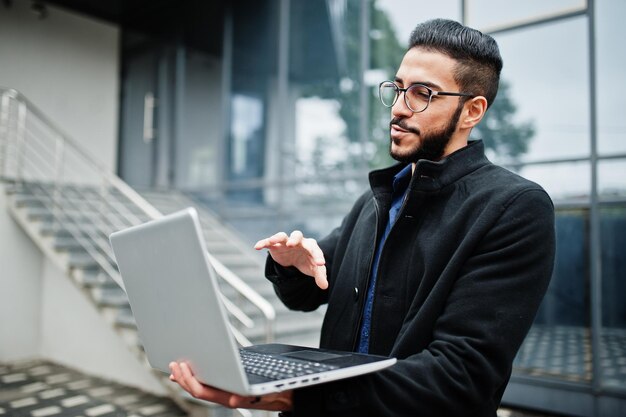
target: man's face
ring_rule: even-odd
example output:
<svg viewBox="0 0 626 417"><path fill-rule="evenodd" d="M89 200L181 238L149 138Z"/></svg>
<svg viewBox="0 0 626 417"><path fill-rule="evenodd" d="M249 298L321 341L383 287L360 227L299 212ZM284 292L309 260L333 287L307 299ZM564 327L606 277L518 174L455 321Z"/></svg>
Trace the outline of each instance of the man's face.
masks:
<svg viewBox="0 0 626 417"><path fill-rule="evenodd" d="M413 113L406 105L402 93L392 108L392 119L390 123L390 155L395 159L401 162L416 162L420 159L438 160L450 153L449 144L451 139L457 130L457 124L463 108L459 97L445 96L433 96L431 103L426 110L420 113ZM445 55L419 48L412 48L404 56L395 78L396 84L402 88L407 88L413 84L419 83L426 85L436 91L458 92L459 88L453 78L453 71L456 61Z"/></svg>

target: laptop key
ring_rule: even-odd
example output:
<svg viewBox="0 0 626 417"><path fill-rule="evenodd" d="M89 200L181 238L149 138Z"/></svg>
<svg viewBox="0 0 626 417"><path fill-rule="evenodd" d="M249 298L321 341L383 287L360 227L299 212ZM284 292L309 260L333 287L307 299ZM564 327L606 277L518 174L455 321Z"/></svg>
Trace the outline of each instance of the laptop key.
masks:
<svg viewBox="0 0 626 417"><path fill-rule="evenodd" d="M242 350L240 350L243 365L246 372L255 375L277 380L308 375L315 373L336 369L339 368L337 366L322 364L318 362L313 362L296 359L277 358L276 356Z"/></svg>

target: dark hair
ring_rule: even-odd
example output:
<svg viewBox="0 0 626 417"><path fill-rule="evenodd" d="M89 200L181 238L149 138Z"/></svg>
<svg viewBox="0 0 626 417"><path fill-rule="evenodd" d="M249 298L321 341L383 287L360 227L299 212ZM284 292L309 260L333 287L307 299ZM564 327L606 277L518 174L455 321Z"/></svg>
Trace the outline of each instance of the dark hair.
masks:
<svg viewBox="0 0 626 417"><path fill-rule="evenodd" d="M496 41L490 36L451 20L435 19L418 24L411 34L409 44L409 49L416 47L445 54L458 62L454 71L453 76L461 91L484 96L487 100L489 107L493 102L497 94L500 74L503 64Z"/></svg>

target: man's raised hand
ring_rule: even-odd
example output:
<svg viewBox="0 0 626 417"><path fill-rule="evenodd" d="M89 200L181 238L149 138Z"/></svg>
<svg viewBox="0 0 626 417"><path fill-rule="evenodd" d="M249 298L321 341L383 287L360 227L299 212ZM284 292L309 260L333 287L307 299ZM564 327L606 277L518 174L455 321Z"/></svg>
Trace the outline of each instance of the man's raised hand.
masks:
<svg viewBox="0 0 626 417"><path fill-rule="evenodd" d="M283 232L278 233L268 238L260 240L254 246L256 250L268 249L273 260L284 267L294 267L304 274L313 277L318 287L324 290L328 288L324 255L323 254L315 239L309 238L304 238L302 232L295 230L288 236Z"/></svg>

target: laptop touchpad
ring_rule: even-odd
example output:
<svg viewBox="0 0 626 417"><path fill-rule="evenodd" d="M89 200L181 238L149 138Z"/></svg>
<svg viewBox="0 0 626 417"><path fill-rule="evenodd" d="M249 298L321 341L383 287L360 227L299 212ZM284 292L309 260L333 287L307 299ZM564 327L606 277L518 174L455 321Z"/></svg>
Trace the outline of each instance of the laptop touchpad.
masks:
<svg viewBox="0 0 626 417"><path fill-rule="evenodd" d="M307 350L302 350L284 354L281 355L284 356L305 360L319 362L332 359L340 358L349 355L343 355L323 352Z"/></svg>

